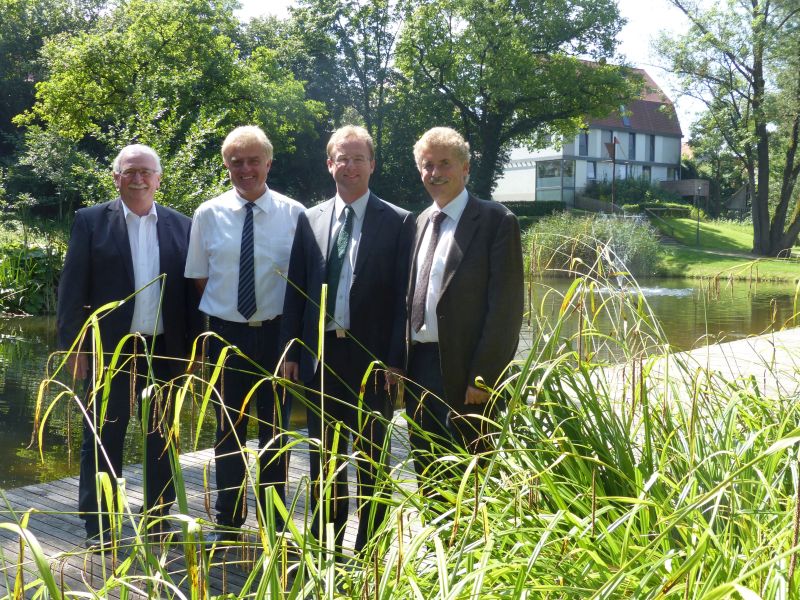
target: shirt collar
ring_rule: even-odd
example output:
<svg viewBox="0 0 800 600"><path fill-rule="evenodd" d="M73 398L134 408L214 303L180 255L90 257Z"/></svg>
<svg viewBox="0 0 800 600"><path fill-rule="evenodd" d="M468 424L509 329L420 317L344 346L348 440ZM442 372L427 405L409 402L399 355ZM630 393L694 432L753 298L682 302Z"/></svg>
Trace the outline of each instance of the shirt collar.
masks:
<svg viewBox="0 0 800 600"><path fill-rule="evenodd" d="M443 208L440 209L438 205L434 202L432 204L433 211L441 211L457 223L466 206L469 196L466 187L452 200Z"/></svg>
<svg viewBox="0 0 800 600"><path fill-rule="evenodd" d="M349 204L353 209L355 218L360 221L364 216L366 210L369 197L371 192L369 190L364 194L353 202ZM343 211L348 204L344 202L338 194L335 196L335 216L337 220L340 220Z"/></svg>
<svg viewBox="0 0 800 600"><path fill-rule="evenodd" d="M124 201L120 200L123 208L123 215L125 220L127 221L129 215L133 215L137 217L141 218L153 215L155 220L157 221L158 217L157 218L156 204L157 203L153 202L147 214L141 217L132 211L128 208Z"/></svg>
<svg viewBox="0 0 800 600"><path fill-rule="evenodd" d="M254 201L252 203L266 214L269 214L274 204L269 187L267 187L264 194ZM233 188L232 193L233 201L232 208L236 209L243 208L249 201L243 198Z"/></svg>

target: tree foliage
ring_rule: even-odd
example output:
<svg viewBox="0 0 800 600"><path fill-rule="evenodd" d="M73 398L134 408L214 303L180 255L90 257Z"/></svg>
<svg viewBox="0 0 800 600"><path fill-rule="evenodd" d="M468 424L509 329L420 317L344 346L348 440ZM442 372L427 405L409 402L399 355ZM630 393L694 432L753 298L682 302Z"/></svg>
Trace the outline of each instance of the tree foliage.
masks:
<svg viewBox="0 0 800 600"><path fill-rule="evenodd" d="M686 93L705 103L707 128L739 162L746 173L752 194L752 213L754 233L754 252L765 255L777 255L792 246L800 233L800 204L797 197L796 183L800 168L798 145L800 141L800 7L792 0L730 0L720 4L708 5L692 0L669 0L688 17L693 26L686 34L660 40L660 51L681 78Z"/></svg>
<svg viewBox="0 0 800 600"><path fill-rule="evenodd" d="M623 68L605 63L614 55L616 37L623 23L614 0L497 0L489 3L479 0L411 0L398 51L398 65L415 88L438 96L450 104L453 112L453 124L465 133L473 149L472 189L480 195L489 196L513 145L532 138L537 131L572 134L586 116L604 116L618 108L640 91L640 84Z"/></svg>
<svg viewBox="0 0 800 600"><path fill-rule="evenodd" d="M101 154L106 165L120 147L135 141L151 145L164 157L163 201L190 214L199 202L217 192L224 177L218 149L222 138L233 126L246 123L260 124L268 132L278 153L292 151L297 132L308 131L323 112L321 104L306 99L303 84L279 64L275 51L261 46L244 58L236 44L239 25L233 14L234 2L210 3L204 0L133 0L115 7L87 32L60 35L47 41L41 53L50 77L37 85L36 103L16 121L29 126L28 149L36 148L38 135L56 136L83 145L87 154ZM87 202L107 199L106 189L100 197L83 197ZM97 173L97 178L109 181L107 173Z"/></svg>
<svg viewBox="0 0 800 600"><path fill-rule="evenodd" d="M18 132L12 123L12 118L30 106L34 101L35 84L47 77L39 58L39 52L48 38L62 32L78 32L88 29L96 21L102 4L102 0L0 0L0 150L10 151L14 146L14 138Z"/></svg>

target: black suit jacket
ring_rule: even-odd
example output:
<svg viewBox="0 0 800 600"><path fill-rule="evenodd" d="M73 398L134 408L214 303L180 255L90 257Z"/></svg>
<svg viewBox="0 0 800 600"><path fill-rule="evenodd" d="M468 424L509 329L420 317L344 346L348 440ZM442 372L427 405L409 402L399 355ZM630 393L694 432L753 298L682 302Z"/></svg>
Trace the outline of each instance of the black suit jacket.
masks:
<svg viewBox="0 0 800 600"><path fill-rule="evenodd" d="M467 385L475 385L475 378L481 376L487 385L492 387L514 356L518 343L523 313L524 278L519 224L515 216L501 203L481 200L470 194L456 229L453 242L446 259L443 286L437 306L440 360L445 400L453 410L462 413L474 412L475 408L464 405ZM433 208L429 207L418 218L408 298L409 315L414 292L419 247Z"/></svg>
<svg viewBox="0 0 800 600"><path fill-rule="evenodd" d="M105 304L124 299L135 292L133 264L121 198L112 201L78 210L75 217L64 265L59 284L57 317L59 347L66 350L71 346L90 314ZM160 263L160 271L166 275L164 282L162 312L166 350L171 357L183 357L187 355L191 340L199 328L199 315L197 297L191 282L183 277L191 223L191 219L169 208L156 205ZM133 301L128 301L107 313L100 319L100 331L104 352L112 351L123 337L129 333L134 307Z"/></svg>
<svg viewBox="0 0 800 600"><path fill-rule="evenodd" d="M350 334L366 348L364 369L375 358L392 367L403 367L405 360L405 298L411 246L414 234L414 220L411 214L370 194L366 208L350 294ZM318 328L321 290L326 278L326 259L332 223L335 217L334 198L307 210L299 218L292 249L282 318L281 337L284 346L295 338L301 339L305 348L293 342L287 354L287 360L300 363L300 379L308 384L317 369Z"/></svg>

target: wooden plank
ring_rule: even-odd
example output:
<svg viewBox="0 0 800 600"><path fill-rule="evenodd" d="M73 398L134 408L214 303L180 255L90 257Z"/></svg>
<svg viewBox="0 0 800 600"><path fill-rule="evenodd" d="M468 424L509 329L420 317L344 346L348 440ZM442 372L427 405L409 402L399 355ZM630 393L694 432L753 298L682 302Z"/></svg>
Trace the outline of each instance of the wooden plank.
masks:
<svg viewBox="0 0 800 600"><path fill-rule="evenodd" d="M0 522L10 523L21 517L25 511L31 510L27 528L40 544L59 583L69 590L87 592L102 585L103 564L108 570L114 567L110 554L106 556L89 553L83 548L84 526L77 514L78 476L73 476L46 483L41 483L5 491L8 506L0 507ZM210 520L205 510L206 498L212 508L215 495L213 449L182 454L180 458L190 516ZM234 592L240 589L252 568L255 553L240 545L224 552L215 552L209 578L212 593ZM301 483L309 475L309 453L307 443L302 442L292 450L286 500L289 504L299 494L294 515L295 522L302 530L305 511L305 492L299 491ZM0 596L8 595L16 573L16 560L19 553L19 538L11 531L0 529ZM137 511L142 501L142 465L131 465L123 468L128 500L132 511ZM396 418L398 425L392 441L392 460L394 464L406 458L408 450L407 434L402 419ZM179 578L185 569L183 551L180 540L176 542L165 554L169 571ZM26 550L22 565L27 583L39 577L30 552ZM356 521L351 500L351 516L345 536L345 546L353 547L356 531ZM248 497L248 517L244 527L255 531L256 525L254 500ZM121 547L133 539L133 528L125 517L120 540ZM203 469L207 467L210 490L203 490ZM351 495L355 496L354 468L350 465ZM119 553L117 564L128 554L124 547ZM131 596L146 598L147 591ZM255 450L256 442L250 441L247 446ZM26 597L31 597L36 589L32 589Z"/></svg>

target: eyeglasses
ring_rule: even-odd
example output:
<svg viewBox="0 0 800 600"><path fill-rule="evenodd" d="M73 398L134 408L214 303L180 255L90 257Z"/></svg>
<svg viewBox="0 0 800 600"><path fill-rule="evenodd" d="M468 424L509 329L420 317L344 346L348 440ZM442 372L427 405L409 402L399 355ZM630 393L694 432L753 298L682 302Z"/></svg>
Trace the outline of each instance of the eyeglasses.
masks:
<svg viewBox="0 0 800 600"><path fill-rule="evenodd" d="M127 169L121 172L121 175L126 178L133 179L137 174L144 178L149 178L157 174L157 171L150 169L142 168L144 169Z"/></svg>
<svg viewBox="0 0 800 600"><path fill-rule="evenodd" d="M365 165L368 161L366 157L358 155L359 156L350 157L342 155L338 155L333 161L336 165L340 167L344 167L351 163L358 167Z"/></svg>

